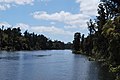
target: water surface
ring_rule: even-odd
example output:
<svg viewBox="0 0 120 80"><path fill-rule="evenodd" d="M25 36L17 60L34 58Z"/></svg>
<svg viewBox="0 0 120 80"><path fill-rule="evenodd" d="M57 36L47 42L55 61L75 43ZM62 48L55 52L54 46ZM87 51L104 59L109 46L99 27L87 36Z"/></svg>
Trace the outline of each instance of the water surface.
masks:
<svg viewBox="0 0 120 80"><path fill-rule="evenodd" d="M87 61L89 60L84 56L83 55L79 55L71 54L73 53L69 50L48 50L44 51L22 51L8 52L4 51L0 52L0 80L113 80L108 72L105 68L101 67L99 63L91 61Z"/></svg>

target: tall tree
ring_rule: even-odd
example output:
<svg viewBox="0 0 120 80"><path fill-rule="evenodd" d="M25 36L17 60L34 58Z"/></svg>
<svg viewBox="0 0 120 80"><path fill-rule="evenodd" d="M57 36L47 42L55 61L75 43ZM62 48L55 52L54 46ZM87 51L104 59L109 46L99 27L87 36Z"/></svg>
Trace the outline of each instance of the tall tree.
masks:
<svg viewBox="0 0 120 80"><path fill-rule="evenodd" d="M73 50L78 51L80 51L80 42L81 34L78 32L74 34L73 46Z"/></svg>

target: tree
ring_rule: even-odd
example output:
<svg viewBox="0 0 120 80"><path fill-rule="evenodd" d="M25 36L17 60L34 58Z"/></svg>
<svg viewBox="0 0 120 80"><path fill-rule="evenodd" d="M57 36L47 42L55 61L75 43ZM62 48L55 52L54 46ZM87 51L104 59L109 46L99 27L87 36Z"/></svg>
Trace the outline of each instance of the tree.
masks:
<svg viewBox="0 0 120 80"><path fill-rule="evenodd" d="M30 33L26 30L24 33L24 35L22 35L20 27L16 28L8 28L3 30L4 27L3 26L1 30L0 28L0 50L9 50L7 51L16 50L39 50L54 49L64 49L66 48L64 42L59 41L57 40L53 41L49 39L45 36L41 34L40 36L40 34L38 35L33 32L34 33Z"/></svg>
<svg viewBox="0 0 120 80"><path fill-rule="evenodd" d="M113 18L117 16L120 16L119 12L120 14L120 1L118 0L101 0L101 2L102 2L107 6L107 10L109 14L108 13L109 19Z"/></svg>
<svg viewBox="0 0 120 80"><path fill-rule="evenodd" d="M70 42L69 42L65 44L65 49L72 49L73 44Z"/></svg>
<svg viewBox="0 0 120 80"><path fill-rule="evenodd" d="M96 32L95 28L95 24L93 22L91 18L89 22L87 22L89 33L90 31L90 35L94 34Z"/></svg>
<svg viewBox="0 0 120 80"><path fill-rule="evenodd" d="M80 51L80 42L81 34L78 32L74 34L73 46L73 50L76 51Z"/></svg>
<svg viewBox="0 0 120 80"><path fill-rule="evenodd" d="M3 33L4 25L2 25L2 29L0 29L0 48L1 46L0 51L3 45L3 38L2 40L3 36Z"/></svg>
<svg viewBox="0 0 120 80"><path fill-rule="evenodd" d="M81 49L83 53L84 51L84 33L81 38Z"/></svg>

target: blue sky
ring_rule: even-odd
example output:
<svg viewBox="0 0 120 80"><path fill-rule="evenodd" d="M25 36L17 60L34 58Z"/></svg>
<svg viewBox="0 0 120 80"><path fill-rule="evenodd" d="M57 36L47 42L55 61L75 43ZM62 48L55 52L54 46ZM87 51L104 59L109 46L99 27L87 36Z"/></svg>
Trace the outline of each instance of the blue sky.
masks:
<svg viewBox="0 0 120 80"><path fill-rule="evenodd" d="M47 37L53 40L60 40L66 42L72 42L74 33L77 32L79 32L86 35L88 34L87 26L86 22L91 18L95 17L97 14L97 8L99 1L97 0L89 0L91 1L85 0L0 0L0 26L3 25L6 27L21 27L22 32L25 32L23 31L27 30L30 32L34 32L38 34L43 34Z"/></svg>

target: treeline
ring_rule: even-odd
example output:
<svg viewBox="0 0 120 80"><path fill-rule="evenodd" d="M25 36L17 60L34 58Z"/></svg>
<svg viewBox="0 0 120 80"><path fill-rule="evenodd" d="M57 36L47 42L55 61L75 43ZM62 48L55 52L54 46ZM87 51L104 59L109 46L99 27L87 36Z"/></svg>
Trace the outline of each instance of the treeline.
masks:
<svg viewBox="0 0 120 80"><path fill-rule="evenodd" d="M33 32L34 33L30 33L26 30L22 35L20 27L16 28L10 28L4 29L4 27L3 25L1 29L0 27L0 50L6 50L10 51L21 50L44 50L59 49L71 49L72 44L70 42L66 44L63 42L57 40L53 41L50 39L41 34L41 35L36 34Z"/></svg>
<svg viewBox="0 0 120 80"><path fill-rule="evenodd" d="M90 34L86 37L85 37L78 32L79 33L75 33L74 38L73 44L74 48L73 51L76 53L83 53L90 56L94 57L96 60L100 60L105 61L105 63L109 66L110 70L111 71L115 73L117 77L116 76L116 80L120 80L120 0L101 0L101 1L98 7L98 17L97 15L95 20L94 22L91 18L89 22L87 22L89 33Z"/></svg>

